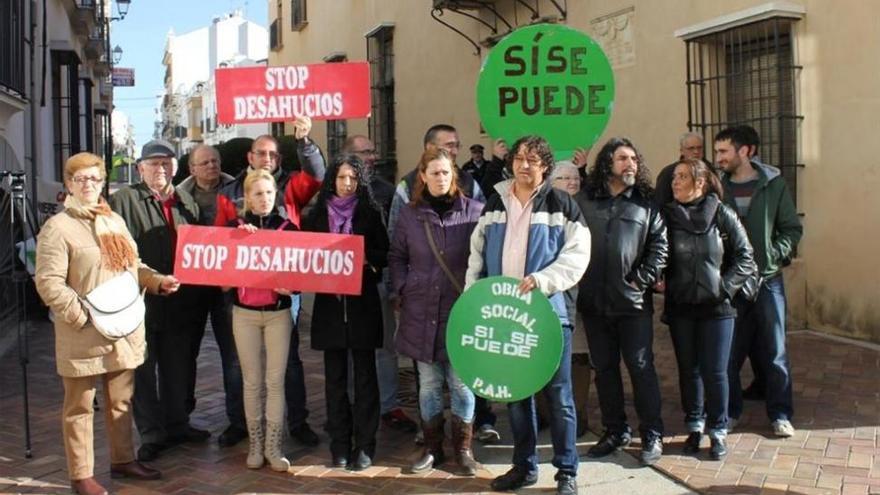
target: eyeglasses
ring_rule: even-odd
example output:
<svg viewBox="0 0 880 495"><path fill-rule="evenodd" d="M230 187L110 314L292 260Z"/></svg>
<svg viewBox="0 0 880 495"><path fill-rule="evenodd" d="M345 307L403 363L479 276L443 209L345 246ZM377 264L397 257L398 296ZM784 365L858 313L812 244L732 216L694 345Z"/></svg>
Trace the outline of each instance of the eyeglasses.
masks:
<svg viewBox="0 0 880 495"><path fill-rule="evenodd" d="M281 156L278 152L274 151L262 150L251 151L252 153L261 158L269 158L273 160L279 160Z"/></svg>
<svg viewBox="0 0 880 495"><path fill-rule="evenodd" d="M220 164L220 160L215 158L211 158L198 163L194 163L195 166L200 167L205 167L209 165L218 165Z"/></svg>
<svg viewBox="0 0 880 495"><path fill-rule="evenodd" d="M554 180L559 181L577 181L579 182L581 180L579 176L559 176L554 178Z"/></svg>
<svg viewBox="0 0 880 495"><path fill-rule="evenodd" d="M518 163L528 162L529 165L533 167L537 167L541 165L542 161L540 157L535 156L527 157L524 155L518 154L514 156L514 162L520 162Z"/></svg>
<svg viewBox="0 0 880 495"><path fill-rule="evenodd" d="M80 186L83 186L89 183L96 185L103 183L104 179L99 177L87 176L77 176L79 177L74 177L70 180Z"/></svg>
<svg viewBox="0 0 880 495"><path fill-rule="evenodd" d="M359 155L376 155L377 151L374 149L366 149L364 150L355 151L352 153Z"/></svg>

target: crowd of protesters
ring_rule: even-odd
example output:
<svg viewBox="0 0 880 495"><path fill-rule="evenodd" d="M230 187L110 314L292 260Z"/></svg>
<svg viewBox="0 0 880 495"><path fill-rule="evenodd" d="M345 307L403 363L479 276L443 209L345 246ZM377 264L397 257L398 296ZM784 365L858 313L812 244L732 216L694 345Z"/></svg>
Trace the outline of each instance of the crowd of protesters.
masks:
<svg viewBox="0 0 880 495"><path fill-rule="evenodd" d="M411 433L422 447L407 471L417 474L446 465L445 387L449 392L449 423L455 474L473 477L479 468L471 443L500 441L493 404L468 389L450 364L446 346L446 323L456 298L479 278L501 275L517 278L521 293L537 290L548 297L564 332L561 363L550 381L536 396L507 404L514 449L511 469L491 482L493 490L514 490L537 483L537 429L550 427L558 494L574 494L579 461L575 441L587 431L587 396L594 376L603 434L585 455L602 458L634 441L625 410L621 358L632 383L643 465L654 464L664 453L659 380L653 363L654 294L664 294L662 321L668 324L678 366L683 421L688 435L683 452L696 455L706 433L711 459L727 456L726 438L743 411L739 370L749 357L773 432L782 438L794 435L791 372L785 348L785 295L781 270L790 260L803 231L780 170L760 161L758 134L748 125L724 129L714 137L711 160L706 162L702 136L686 132L680 139L681 156L659 173L655 190L645 159L631 140L615 136L602 145L589 166L590 149L576 151L571 161L556 162L550 145L540 136L524 136L514 143L494 142L488 158L482 145L470 146L471 160L458 167L459 136L451 125L434 125L426 132L419 164L395 186L377 177L375 148L366 136L350 136L341 152L327 160L310 138L311 121L303 116L293 123L298 170L283 168L277 139L267 135L254 139L246 168L236 178L221 172L220 153L205 144L191 150L188 178L175 188L176 154L170 143L155 139L144 146L137 165L142 181L104 198L105 167L100 157L84 152L69 158L63 172L68 195L64 210L46 223L37 242L36 287L55 315L56 361L64 386L64 439L72 489L81 494L107 493L94 477L93 406L96 378L102 378L113 476L155 480L162 474L144 465L175 445L208 441L210 432L192 427L189 417L196 407L196 362L208 318L220 351L228 424L217 440L225 448L248 438L247 468L289 471L283 445L285 433L307 447L318 445L319 437L308 425L303 367L299 355L299 293L296 287L267 288L182 286L172 274L178 226L209 225L245 230L306 231L363 236L365 252L360 295L316 294L311 314L311 348L323 352L330 465L359 472L371 466L381 447L375 440L380 424ZM144 322L132 333L116 339L96 329L88 302L98 286L127 272L136 288L146 289ZM418 387L418 423L404 413L396 401L399 356L412 359ZM132 419L141 439L135 457Z"/></svg>

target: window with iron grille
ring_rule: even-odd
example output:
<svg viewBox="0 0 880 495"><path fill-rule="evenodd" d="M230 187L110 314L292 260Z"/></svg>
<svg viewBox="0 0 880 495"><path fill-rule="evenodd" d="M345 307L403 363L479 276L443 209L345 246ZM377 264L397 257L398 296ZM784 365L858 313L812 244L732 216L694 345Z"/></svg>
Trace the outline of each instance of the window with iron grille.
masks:
<svg viewBox="0 0 880 495"><path fill-rule="evenodd" d="M686 41L688 109L688 128L702 134L709 150L715 134L724 128L735 125L748 124L758 131L761 143L758 151L761 161L779 167L796 202L797 198L797 172L802 166L798 158L799 124L803 117L796 112L796 79L800 66L796 65L793 43L795 20L777 17L692 39Z"/></svg>
<svg viewBox="0 0 880 495"><path fill-rule="evenodd" d="M280 19L276 19L270 24L269 38L270 50L277 51L281 49L282 45L281 38Z"/></svg>
<svg viewBox="0 0 880 495"><path fill-rule="evenodd" d="M92 94L94 84L92 80L87 78L79 78L80 102L81 100L79 120L80 129L84 131L84 136L81 132L81 137L80 148L87 150L96 150L100 149L96 145L94 128L95 124Z"/></svg>
<svg viewBox="0 0 880 495"><path fill-rule="evenodd" d="M24 4L23 0L10 0L0 2L0 87L13 92L23 97L25 93L25 82L24 77L25 69L24 30L25 29Z"/></svg>
<svg viewBox="0 0 880 495"><path fill-rule="evenodd" d="M270 131L271 135L277 139L284 136L284 122L272 122L270 126Z"/></svg>
<svg viewBox="0 0 880 495"><path fill-rule="evenodd" d="M291 0L291 29L294 31L300 31L308 24L307 17L306 0Z"/></svg>
<svg viewBox="0 0 880 495"><path fill-rule="evenodd" d="M394 63L393 40L393 26L383 26L367 35L367 57L370 65L371 77L371 114L368 125L370 138L374 144L378 155L383 159L393 162L396 158L396 137L394 99Z"/></svg>
<svg viewBox="0 0 880 495"><path fill-rule="evenodd" d="M329 157L334 157L341 152L347 137L347 120L327 120L327 152ZM346 55L342 53L334 53L324 58L325 63L340 63L348 61Z"/></svg>
<svg viewBox="0 0 880 495"><path fill-rule="evenodd" d="M75 52L53 50L51 54L52 80L52 99L54 134L54 150L56 170L56 180L61 180L63 176L63 167L66 160L72 155L81 151L80 140L80 96L78 72L80 62Z"/></svg>

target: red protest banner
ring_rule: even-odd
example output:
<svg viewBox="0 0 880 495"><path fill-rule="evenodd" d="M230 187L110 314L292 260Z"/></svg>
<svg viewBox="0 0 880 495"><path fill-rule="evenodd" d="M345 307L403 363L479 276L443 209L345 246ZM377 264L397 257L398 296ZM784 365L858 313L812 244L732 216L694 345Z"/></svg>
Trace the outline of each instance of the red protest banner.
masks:
<svg viewBox="0 0 880 495"><path fill-rule="evenodd" d="M176 257L174 275L183 283L201 285L262 288L283 288L300 291L356 295L360 295L364 253L362 236L303 232L260 230L252 234L238 228L181 225L177 230Z"/></svg>
<svg viewBox="0 0 880 495"><path fill-rule="evenodd" d="M276 67L256 66L237 68L219 68L215 70L218 123L225 124L292 121L298 116L305 115L317 120L336 120L368 117L371 109L370 98L369 66L368 62L352 62Z"/></svg>

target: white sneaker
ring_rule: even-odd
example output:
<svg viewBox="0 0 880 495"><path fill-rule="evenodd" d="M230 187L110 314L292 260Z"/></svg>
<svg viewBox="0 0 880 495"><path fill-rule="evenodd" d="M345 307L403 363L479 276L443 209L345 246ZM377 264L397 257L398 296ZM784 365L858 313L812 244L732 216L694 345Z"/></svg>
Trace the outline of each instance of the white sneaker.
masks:
<svg viewBox="0 0 880 495"><path fill-rule="evenodd" d="M498 431L490 424L482 424L477 430L475 436L477 440L483 443L494 443L500 441L500 435Z"/></svg>
<svg viewBox="0 0 880 495"><path fill-rule="evenodd" d="M787 438L791 437L795 434L795 430L790 421L784 419L780 419L772 422L772 426L774 434L778 437Z"/></svg>

